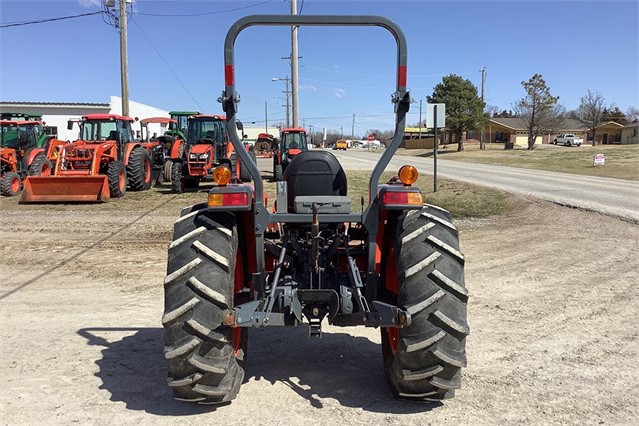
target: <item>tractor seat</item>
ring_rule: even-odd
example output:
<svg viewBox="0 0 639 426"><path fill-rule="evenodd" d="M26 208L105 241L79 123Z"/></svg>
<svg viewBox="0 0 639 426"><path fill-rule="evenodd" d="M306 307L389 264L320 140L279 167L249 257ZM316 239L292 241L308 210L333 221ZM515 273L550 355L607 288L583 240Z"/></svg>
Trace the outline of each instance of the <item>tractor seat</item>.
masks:
<svg viewBox="0 0 639 426"><path fill-rule="evenodd" d="M350 213L351 200L347 196L347 182L345 173L338 160L332 153L324 151L308 151L297 154L286 168L284 174L284 179L287 183L288 203L289 213L311 213L313 202L318 205L320 213Z"/></svg>

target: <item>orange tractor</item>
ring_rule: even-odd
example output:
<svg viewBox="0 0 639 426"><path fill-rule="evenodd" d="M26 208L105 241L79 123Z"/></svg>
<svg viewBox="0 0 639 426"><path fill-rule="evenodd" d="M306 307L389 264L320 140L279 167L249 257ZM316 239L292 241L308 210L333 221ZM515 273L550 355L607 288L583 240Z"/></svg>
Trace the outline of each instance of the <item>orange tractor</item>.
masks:
<svg viewBox="0 0 639 426"><path fill-rule="evenodd" d="M107 202L111 197L116 198L124 195L128 187L135 191L150 189L152 184L153 164L152 155L160 142L142 142L134 140L131 124L134 120L130 117L108 114L92 114L84 116L79 120L69 120L68 125L69 130L73 129L73 124L77 122L80 128L80 139L60 146L57 150L57 157L52 176L29 176L25 181L21 203L40 202Z"/></svg>
<svg viewBox="0 0 639 426"><path fill-rule="evenodd" d="M284 173L287 167L296 155L308 151L307 136L306 130L302 128L286 128L281 131L281 141L273 143L273 173L275 181L283 181Z"/></svg>
<svg viewBox="0 0 639 426"><path fill-rule="evenodd" d="M35 131L34 121L21 121L1 120L0 125L1 134L0 139L0 193L4 196L12 196L17 194L22 187L23 180L28 176L48 176L52 174L53 170L50 158L55 158L56 148L65 142L54 140L49 142L46 149L37 147L37 135Z"/></svg>
<svg viewBox="0 0 639 426"><path fill-rule="evenodd" d="M172 171L171 176L172 190L177 193L181 193L188 188L197 188L200 182L206 180L212 180L212 173L215 166L224 165L231 169L231 174L241 181L251 181L251 176L247 168L242 166L228 135L225 122L226 117L217 115L201 115L188 116L188 127L186 140L179 139L174 141L171 150ZM250 151L249 156L254 163L256 162L255 153ZM243 126L239 121L236 128L243 130Z"/></svg>

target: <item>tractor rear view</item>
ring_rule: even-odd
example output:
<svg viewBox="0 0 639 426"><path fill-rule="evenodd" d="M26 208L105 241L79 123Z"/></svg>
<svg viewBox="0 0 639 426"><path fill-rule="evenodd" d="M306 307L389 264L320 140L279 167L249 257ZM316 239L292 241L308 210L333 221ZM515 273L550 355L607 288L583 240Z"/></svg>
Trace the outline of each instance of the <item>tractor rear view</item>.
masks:
<svg viewBox="0 0 639 426"><path fill-rule="evenodd" d="M274 144L273 161L273 170L274 180L278 181L282 181L286 169L295 156L303 152L308 151L307 136L307 131L302 128L286 128L281 131L281 141Z"/></svg>
<svg viewBox="0 0 639 426"><path fill-rule="evenodd" d="M200 182L212 179L213 169L217 166L222 165L228 168L232 175L242 180L250 180L250 174L240 165L234 145L230 142L226 127L224 116L199 114L188 118L188 128L186 140L177 140L173 145L171 152L172 167L171 180L173 192L180 193L189 188L197 188ZM251 161L256 162L255 153L250 153ZM242 144L240 149L245 150Z"/></svg>
<svg viewBox="0 0 639 426"><path fill-rule="evenodd" d="M23 121L1 120L0 125L0 193L4 196L15 196L22 187L24 179L28 176L50 176L54 167L47 157L47 152L37 146L37 136L33 121Z"/></svg>
<svg viewBox="0 0 639 426"><path fill-rule="evenodd" d="M109 114L94 114L83 116L78 122L80 129L80 140L59 146L53 176L43 177L30 176L26 179L21 203L42 202L107 202L111 197L116 198L124 195L128 187L135 191L149 189L152 183L152 150L160 143L156 142L141 142L133 140L133 134L131 128L132 118ZM69 131L73 128L74 121L68 121Z"/></svg>
<svg viewBox="0 0 639 426"><path fill-rule="evenodd" d="M184 209L174 226L173 241L169 244L167 274L164 280L165 308L162 319L169 384L177 399L207 404L220 404L235 398L244 379L249 328L308 325L311 336L321 336L324 320L335 326L363 326L380 328L383 369L391 391L397 397L420 401L449 399L461 385L461 370L466 364L465 341L469 331L466 318L467 291L464 282L464 255L460 252L458 233L448 212L434 205L424 204L424 195L415 185L419 172L411 165L401 167L394 178L380 185L381 176L402 141L411 97L406 87L407 49L403 33L391 20L373 16L256 15L242 18L231 26L224 45L225 87L221 97L231 142L253 178L254 187L234 180L229 168L221 165L213 170L214 185L204 202ZM293 25L380 26L392 33L397 43L397 88L391 97L396 115L394 138L373 169L368 185L369 201L361 213L352 211L346 174L334 154L324 150L299 151L283 172L283 181L277 184L276 208L269 208L260 171L244 150L236 129L237 102L241 99L235 89L234 43L240 31L253 25ZM299 132L289 132L285 138L305 135Z"/></svg>

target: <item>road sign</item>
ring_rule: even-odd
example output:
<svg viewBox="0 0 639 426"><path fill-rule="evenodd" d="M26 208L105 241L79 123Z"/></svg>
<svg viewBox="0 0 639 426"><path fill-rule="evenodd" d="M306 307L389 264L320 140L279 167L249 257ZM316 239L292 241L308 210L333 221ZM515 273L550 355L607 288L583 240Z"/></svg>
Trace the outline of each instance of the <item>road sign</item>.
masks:
<svg viewBox="0 0 639 426"><path fill-rule="evenodd" d="M426 127L430 128L434 128L435 124L439 128L445 128L445 104L443 103L435 104L427 103L426 108ZM437 117L435 117L435 109L436 111Z"/></svg>
<svg viewBox="0 0 639 426"><path fill-rule="evenodd" d="M374 141L375 137L375 136L371 134L372 135L368 135L367 139L369 140L367 141Z"/></svg>
<svg viewBox="0 0 639 426"><path fill-rule="evenodd" d="M600 153L601 154L596 154L593 158L593 166L599 166L597 165L604 166L605 166L605 155Z"/></svg>

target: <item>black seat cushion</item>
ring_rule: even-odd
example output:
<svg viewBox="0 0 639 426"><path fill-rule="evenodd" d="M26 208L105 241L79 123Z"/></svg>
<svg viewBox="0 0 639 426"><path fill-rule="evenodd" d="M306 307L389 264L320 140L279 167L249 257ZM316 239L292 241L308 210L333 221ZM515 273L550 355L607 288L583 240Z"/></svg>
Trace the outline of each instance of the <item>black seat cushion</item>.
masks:
<svg viewBox="0 0 639 426"><path fill-rule="evenodd" d="M295 196L330 196L332 195L347 196L347 182L345 173L336 157L331 152L316 150L318 151L305 151L295 156L284 172L284 179L287 183L288 199L288 207L293 208Z"/></svg>

